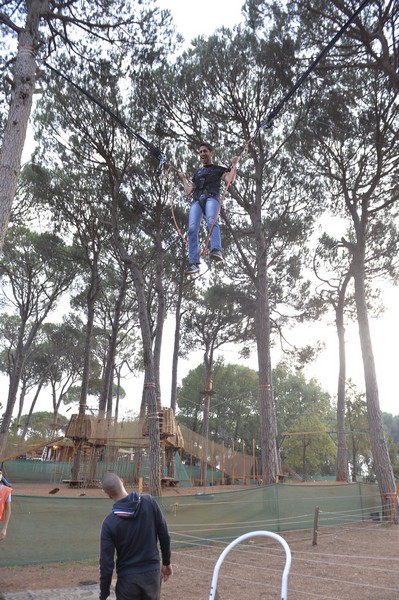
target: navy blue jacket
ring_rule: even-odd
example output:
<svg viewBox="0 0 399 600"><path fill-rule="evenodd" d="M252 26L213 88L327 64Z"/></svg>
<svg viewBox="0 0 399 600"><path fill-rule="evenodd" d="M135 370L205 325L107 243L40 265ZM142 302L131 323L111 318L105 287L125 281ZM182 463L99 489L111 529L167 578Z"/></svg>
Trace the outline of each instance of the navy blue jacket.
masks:
<svg viewBox="0 0 399 600"><path fill-rule="evenodd" d="M160 558L158 546L159 541L163 565L170 565L171 556L170 539L166 522L158 505L152 496L148 495L141 496L133 492L126 497L114 504L112 511L104 520L101 527L100 550L100 600L105 600L110 595L110 586L115 563L115 552L116 554L116 570L118 578L123 577L124 574L143 573L160 569Z"/></svg>

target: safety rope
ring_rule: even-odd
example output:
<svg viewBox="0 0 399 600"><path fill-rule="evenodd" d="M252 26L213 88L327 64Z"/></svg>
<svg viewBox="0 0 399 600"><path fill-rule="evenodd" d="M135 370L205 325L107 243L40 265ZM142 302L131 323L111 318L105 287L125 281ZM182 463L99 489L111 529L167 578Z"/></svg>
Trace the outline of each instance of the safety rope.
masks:
<svg viewBox="0 0 399 600"><path fill-rule="evenodd" d="M168 191L170 198L170 202L172 218L176 229L179 235L185 244L187 245L187 239L185 235L183 233L177 222L177 221L174 208L174 204L172 196L168 189ZM168 180L170 176L171 171L174 167L172 163L168 163L166 178Z"/></svg>
<svg viewBox="0 0 399 600"><path fill-rule="evenodd" d="M74 87L92 101L112 118L133 137L137 140L159 161L161 166L168 163L166 155L156 146L147 140L140 134L129 127L122 119L103 104L89 92L76 83L70 78L51 65L44 61L43 64Z"/></svg>
<svg viewBox="0 0 399 600"><path fill-rule="evenodd" d="M261 130L266 129L271 127L273 121L284 106L306 79L314 70L318 64L336 43L358 16L370 0L364 0L357 9L330 41L287 93L277 105L275 105L265 120L261 122L247 141L239 155L238 163L243 153L247 151L250 145ZM74 87L92 101L110 116L124 129L133 137L137 140L160 162L160 166L164 166L168 165L169 173L171 169L178 170L171 162L168 162L166 155L156 146L147 140L140 134L133 130L118 116L86 90L77 84L67 76L55 68L44 61L43 64ZM212 224L210 228L203 248L200 254L206 254L210 238L217 220L231 182L228 182L225 187L217 210ZM177 223L174 210L173 202L171 199L171 210L174 223L177 230L182 239L187 243L186 239Z"/></svg>
<svg viewBox="0 0 399 600"><path fill-rule="evenodd" d="M371 0L364 0L358 8L337 33L333 37L330 41L306 70L283 98L271 111L267 117L256 129L253 136L254 137L263 129L270 128L273 120L296 91L312 72L318 64L336 43L353 22L368 3Z"/></svg>
<svg viewBox="0 0 399 600"><path fill-rule="evenodd" d="M318 64L336 43L357 17L370 0L364 0L358 8L337 33L333 37L330 41L292 87L283 98L271 111L265 120L257 127L252 135L246 142L242 150L239 155L239 159L246 152L253 141L261 130L272 127L272 122L288 101L301 85L314 70ZM206 254L209 242L212 232L217 220L229 186L230 182L225 188L213 221L204 245L201 255Z"/></svg>

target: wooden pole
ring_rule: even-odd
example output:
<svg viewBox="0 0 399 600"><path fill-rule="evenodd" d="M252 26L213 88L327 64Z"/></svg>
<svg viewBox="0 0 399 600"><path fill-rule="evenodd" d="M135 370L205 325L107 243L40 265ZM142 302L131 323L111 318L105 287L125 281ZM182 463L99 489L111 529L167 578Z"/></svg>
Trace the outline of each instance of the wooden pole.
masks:
<svg viewBox="0 0 399 600"><path fill-rule="evenodd" d="M243 480L244 486L246 483L246 472L245 455L245 443L243 439L242 443L242 447L243 463Z"/></svg>
<svg viewBox="0 0 399 600"><path fill-rule="evenodd" d="M212 447L211 453L212 451L211 462L212 468L211 477L211 481L212 487L214 484L214 479L215 461L215 451L214 440L212 440L211 449Z"/></svg>
<svg viewBox="0 0 399 600"><path fill-rule="evenodd" d="M234 440L232 443L232 467L231 480L231 484L234 485L235 464L234 449Z"/></svg>
<svg viewBox="0 0 399 600"><path fill-rule="evenodd" d="M222 457L221 461L222 477L222 485L226 484L225 483L225 453L224 444L224 440L222 440Z"/></svg>
<svg viewBox="0 0 399 600"><path fill-rule="evenodd" d="M190 443L190 472L189 476L191 484L192 486L192 467L193 449L193 441L191 438Z"/></svg>
<svg viewBox="0 0 399 600"><path fill-rule="evenodd" d="M256 466L255 444L255 442L254 437L252 440L252 471L253 479L255 480L257 479Z"/></svg>
<svg viewBox="0 0 399 600"><path fill-rule="evenodd" d="M317 545L318 526L319 514L320 510L319 507L316 507L315 510L314 518L313 535L312 545L314 546Z"/></svg>

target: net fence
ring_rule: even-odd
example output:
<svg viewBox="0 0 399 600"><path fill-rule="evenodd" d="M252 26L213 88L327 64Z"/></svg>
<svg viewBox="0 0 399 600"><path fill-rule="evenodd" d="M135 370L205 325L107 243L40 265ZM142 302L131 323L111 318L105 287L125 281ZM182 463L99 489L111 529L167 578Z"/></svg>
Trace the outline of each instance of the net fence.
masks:
<svg viewBox="0 0 399 600"><path fill-rule="evenodd" d="M246 532L261 529L276 532L312 528L316 506L320 508L319 527L332 526L372 519L381 514L381 502L377 484L350 484L302 485L285 483L265 486L251 486L239 491L209 493L210 488L204 488L205 494L166 496L157 499L168 523L172 541L172 549L220 541L227 542ZM0 565L12 565L68 561L98 558L99 534L101 523L110 510L112 503L109 499L81 497L73 498L28 496L18 494L18 485L15 485L12 497L12 514L5 543L0 544Z"/></svg>

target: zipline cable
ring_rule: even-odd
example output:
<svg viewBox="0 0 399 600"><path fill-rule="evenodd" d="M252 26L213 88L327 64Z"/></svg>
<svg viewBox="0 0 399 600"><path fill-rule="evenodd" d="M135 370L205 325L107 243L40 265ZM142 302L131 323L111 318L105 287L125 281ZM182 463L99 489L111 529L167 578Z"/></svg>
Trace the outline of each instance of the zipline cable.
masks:
<svg viewBox="0 0 399 600"><path fill-rule="evenodd" d="M257 128L251 139L252 139L263 129L270 128L273 120L296 91L324 57L330 50L358 16L370 0L364 0L358 8L342 27L334 36L298 80L284 97L271 111L267 117Z"/></svg>
<svg viewBox="0 0 399 600"><path fill-rule="evenodd" d="M166 155L156 146L147 140L141 135L133 130L117 115L86 90L80 86L67 76L45 61L44 60L43 64L74 87L92 101L112 118L124 129L132 136L138 140L160 163L161 166L168 163ZM171 167L177 169L172 164Z"/></svg>
<svg viewBox="0 0 399 600"><path fill-rule="evenodd" d="M245 145L246 150L257 134L263 129L270 128L273 120L296 91L305 80L353 22L370 0L364 0L359 7L320 53L308 68L284 97L272 110L267 117L257 128L251 138ZM56 74L64 79L98 106L116 121L124 129L135 138L159 161L161 165L168 164L166 155L156 146L147 140L141 135L130 128L124 121L89 92L76 83L66 75L45 61L42 63ZM179 170L171 163L171 168L177 171Z"/></svg>
<svg viewBox="0 0 399 600"><path fill-rule="evenodd" d="M325 56L355 20L370 0L364 0L361 4L325 47L284 97L271 111L267 117L256 129L248 141L247 140L242 151L240 152L239 157L244 153L260 131L271 127L274 119L297 90ZM168 165L171 170L179 171L167 158L161 150L138 133L133 130L118 116L86 90L77 84L67 76L55 68L44 61L43 64L82 93L104 111L120 125L124 129L135 138L160 162L160 166ZM207 245L213 228L219 213L221 206L221 202L209 233L202 254L206 252ZM178 227L177 228L183 240L185 239ZM228 185L224 192L224 197L227 193ZM173 206L172 213L174 215Z"/></svg>

